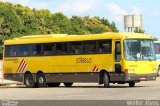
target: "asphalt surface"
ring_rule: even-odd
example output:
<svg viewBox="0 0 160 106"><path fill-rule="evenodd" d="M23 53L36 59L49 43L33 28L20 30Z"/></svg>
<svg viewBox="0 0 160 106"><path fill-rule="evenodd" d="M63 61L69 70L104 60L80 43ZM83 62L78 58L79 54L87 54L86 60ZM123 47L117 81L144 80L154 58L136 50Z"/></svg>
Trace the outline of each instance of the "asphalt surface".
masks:
<svg viewBox="0 0 160 106"><path fill-rule="evenodd" d="M156 78L158 79L155 81L146 81L138 83L136 83L135 87L132 88L127 85L129 84L118 85L120 84L111 84L110 88L103 88L103 85L99 85L96 83L74 83L72 87L64 87L64 85L62 84L58 87L38 88L25 88L25 86L20 85L16 85L8 86L10 85L4 86L0 86L0 100L160 100L160 78Z"/></svg>

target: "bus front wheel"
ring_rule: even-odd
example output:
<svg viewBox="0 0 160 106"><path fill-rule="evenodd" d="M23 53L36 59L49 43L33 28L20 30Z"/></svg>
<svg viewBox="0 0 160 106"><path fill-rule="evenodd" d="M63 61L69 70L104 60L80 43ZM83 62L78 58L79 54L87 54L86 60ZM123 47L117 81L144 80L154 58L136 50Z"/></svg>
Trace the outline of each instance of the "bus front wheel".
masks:
<svg viewBox="0 0 160 106"><path fill-rule="evenodd" d="M105 72L103 76L103 79L104 87L107 88L109 87L109 82L110 84L109 79L109 75Z"/></svg>
<svg viewBox="0 0 160 106"><path fill-rule="evenodd" d="M63 84L67 87L71 87L73 84L73 82L68 82L70 83L65 83Z"/></svg>
<svg viewBox="0 0 160 106"><path fill-rule="evenodd" d="M31 73L28 73L25 75L24 82L27 88L31 88L35 87L35 84L34 79Z"/></svg>
<svg viewBox="0 0 160 106"><path fill-rule="evenodd" d="M160 75L160 65L158 68L157 77L159 77Z"/></svg>
<svg viewBox="0 0 160 106"><path fill-rule="evenodd" d="M40 87L46 87L46 82L45 75L42 73L38 73L36 77L37 86Z"/></svg>

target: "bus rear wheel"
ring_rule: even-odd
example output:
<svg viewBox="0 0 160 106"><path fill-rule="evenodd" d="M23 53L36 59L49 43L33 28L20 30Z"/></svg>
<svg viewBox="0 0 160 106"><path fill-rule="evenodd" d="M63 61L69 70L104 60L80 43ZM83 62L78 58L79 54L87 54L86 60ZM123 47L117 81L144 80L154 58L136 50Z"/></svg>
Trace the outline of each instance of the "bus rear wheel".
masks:
<svg viewBox="0 0 160 106"><path fill-rule="evenodd" d="M66 86L64 87L71 87L73 84L73 82L69 82L67 83L62 83Z"/></svg>
<svg viewBox="0 0 160 106"><path fill-rule="evenodd" d="M35 87L35 84L34 79L31 73L28 73L25 75L24 82L27 88L31 88Z"/></svg>
<svg viewBox="0 0 160 106"><path fill-rule="evenodd" d="M48 85L47 83L48 87L59 87L60 85L60 83L48 83Z"/></svg>
<svg viewBox="0 0 160 106"><path fill-rule="evenodd" d="M159 77L160 75L160 65L158 68L157 77Z"/></svg>
<svg viewBox="0 0 160 106"><path fill-rule="evenodd" d="M135 86L135 82L129 82L129 87L134 87Z"/></svg>
<svg viewBox="0 0 160 106"><path fill-rule="evenodd" d="M46 87L46 82L45 75L42 73L38 73L36 77L36 82L38 87Z"/></svg>
<svg viewBox="0 0 160 106"><path fill-rule="evenodd" d="M110 84L109 79L109 75L105 72L104 71L103 79L104 87L107 88L109 87L109 82Z"/></svg>

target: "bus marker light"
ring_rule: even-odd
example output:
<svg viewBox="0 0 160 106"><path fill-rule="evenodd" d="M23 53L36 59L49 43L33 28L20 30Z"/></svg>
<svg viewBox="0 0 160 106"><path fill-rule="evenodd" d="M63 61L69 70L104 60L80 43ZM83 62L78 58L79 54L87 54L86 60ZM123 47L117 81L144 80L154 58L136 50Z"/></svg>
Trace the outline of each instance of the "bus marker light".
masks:
<svg viewBox="0 0 160 106"><path fill-rule="evenodd" d="M128 69L125 69L124 71L127 75L128 73Z"/></svg>

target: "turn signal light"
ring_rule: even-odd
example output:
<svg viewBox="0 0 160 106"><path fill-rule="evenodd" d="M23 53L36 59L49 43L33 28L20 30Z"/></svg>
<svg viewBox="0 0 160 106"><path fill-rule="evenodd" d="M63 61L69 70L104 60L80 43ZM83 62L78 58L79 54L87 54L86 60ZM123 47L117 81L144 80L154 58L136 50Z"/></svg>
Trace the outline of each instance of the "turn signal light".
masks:
<svg viewBox="0 0 160 106"><path fill-rule="evenodd" d="M124 73L128 74L128 69L126 69L125 68Z"/></svg>

